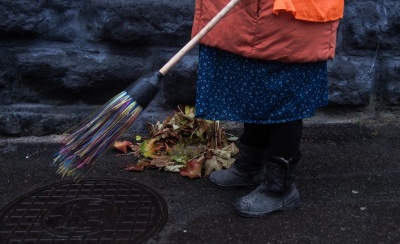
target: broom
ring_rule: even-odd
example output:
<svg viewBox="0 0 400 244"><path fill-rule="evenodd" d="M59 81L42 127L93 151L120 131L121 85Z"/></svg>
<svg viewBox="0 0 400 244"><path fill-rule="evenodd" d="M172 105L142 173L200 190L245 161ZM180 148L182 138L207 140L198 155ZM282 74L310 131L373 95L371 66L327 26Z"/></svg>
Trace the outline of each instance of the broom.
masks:
<svg viewBox="0 0 400 244"><path fill-rule="evenodd" d="M201 40L232 8L238 4L240 0L231 0L200 32L196 35L157 72L140 78L122 92L111 99L96 112L86 121L84 126L65 138L60 149L53 160L53 164L58 164L58 169L57 173L63 176L71 176L76 179L82 176L82 168L86 165L93 165L96 160L127 130L140 114L151 102L158 92L158 85L170 69Z"/></svg>

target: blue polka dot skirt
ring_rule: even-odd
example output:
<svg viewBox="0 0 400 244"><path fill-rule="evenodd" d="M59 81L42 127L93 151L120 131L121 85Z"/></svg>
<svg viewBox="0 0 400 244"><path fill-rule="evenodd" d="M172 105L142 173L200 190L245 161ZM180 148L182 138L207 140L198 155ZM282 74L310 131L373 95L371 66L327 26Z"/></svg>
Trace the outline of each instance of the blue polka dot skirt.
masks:
<svg viewBox="0 0 400 244"><path fill-rule="evenodd" d="M196 104L196 116L203 119L214 120L235 121L245 123L267 124L288 122L313 116L317 108L328 105L328 90L327 67L326 61L309 63L286 63L274 61L266 61L247 58L200 44Z"/></svg>

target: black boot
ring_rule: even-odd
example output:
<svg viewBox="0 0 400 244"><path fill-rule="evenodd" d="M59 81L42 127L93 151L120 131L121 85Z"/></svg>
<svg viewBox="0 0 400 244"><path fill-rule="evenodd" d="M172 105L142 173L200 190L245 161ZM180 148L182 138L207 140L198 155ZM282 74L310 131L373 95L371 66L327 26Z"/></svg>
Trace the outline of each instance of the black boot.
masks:
<svg viewBox="0 0 400 244"><path fill-rule="evenodd" d="M238 145L239 153L235 161L230 168L224 170L220 170L212 172L209 177L210 182L215 186L221 188L230 188L243 187L256 186L260 184L260 182L264 180L265 174L265 168L267 153L267 149L254 148L248 147L242 144Z"/></svg>
<svg viewBox="0 0 400 244"><path fill-rule="evenodd" d="M266 180L261 183L258 188L249 194L237 200L234 204L234 208L239 215L246 217L260 217L276 211L287 211L295 209L300 206L300 201L299 194L295 186L295 168L300 159L301 155L300 153L297 155L289 159L289 160L271 155L268 156L268 160L266 168Z"/></svg>

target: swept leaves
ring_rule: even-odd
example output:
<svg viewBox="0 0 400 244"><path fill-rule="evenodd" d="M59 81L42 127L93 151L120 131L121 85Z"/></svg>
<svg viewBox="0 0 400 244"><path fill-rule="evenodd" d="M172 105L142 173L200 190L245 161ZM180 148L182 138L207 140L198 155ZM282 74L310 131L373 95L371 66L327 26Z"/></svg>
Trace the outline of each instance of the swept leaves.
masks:
<svg viewBox="0 0 400 244"><path fill-rule="evenodd" d="M128 171L142 171L146 168L153 167L163 169L166 171L178 172L183 176L191 178L196 178L209 175L212 171L230 167L239 150L233 142L238 139L230 134L229 141L219 121L212 121L196 118L194 107L188 106L178 106L178 110L171 116L167 116L164 121L153 124L147 123L149 138L140 142L133 143L126 141L114 146L125 153L130 148L135 152L139 159L135 165L129 165L124 169Z"/></svg>

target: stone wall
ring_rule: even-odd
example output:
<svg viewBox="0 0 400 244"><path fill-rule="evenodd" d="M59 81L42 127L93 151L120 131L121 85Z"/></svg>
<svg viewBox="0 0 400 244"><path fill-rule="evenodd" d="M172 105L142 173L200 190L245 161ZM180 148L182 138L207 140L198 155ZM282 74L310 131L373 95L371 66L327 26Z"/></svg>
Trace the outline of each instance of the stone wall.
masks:
<svg viewBox="0 0 400 244"><path fill-rule="evenodd" d="M185 44L189 41L195 0L71 0L1 0L0 8L0 136L39 136L63 133L87 117L99 107L141 76L158 70ZM337 56L335 60L329 62L330 106L320 112L327 115L326 120L332 119L339 114L356 112L367 118L374 118L384 113L394 113L400 109L400 5L399 0L347 0L345 14L339 30ZM144 127L144 122L154 122L161 119L179 104L194 104L197 61L197 49L187 55L169 72L158 95L131 129L141 131Z"/></svg>

